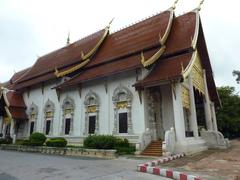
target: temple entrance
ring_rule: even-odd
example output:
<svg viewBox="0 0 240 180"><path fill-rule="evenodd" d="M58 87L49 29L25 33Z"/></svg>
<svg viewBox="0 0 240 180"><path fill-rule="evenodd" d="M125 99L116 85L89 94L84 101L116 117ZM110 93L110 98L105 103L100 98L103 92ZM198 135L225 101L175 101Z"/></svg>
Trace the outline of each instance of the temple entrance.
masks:
<svg viewBox="0 0 240 180"><path fill-rule="evenodd" d="M164 134L162 118L162 101L160 89L159 87L154 87L156 88L152 88L149 90L149 94L148 101L149 101L148 106L149 110L148 111L149 116L148 121L149 119L148 125L149 129L153 131L154 136L154 140L159 140L159 139L163 140L164 138Z"/></svg>
<svg viewBox="0 0 240 180"><path fill-rule="evenodd" d="M205 116L204 101L204 95L200 92L194 88L194 93L196 108L197 122L198 126L198 130L199 132L202 128L207 129L206 121Z"/></svg>

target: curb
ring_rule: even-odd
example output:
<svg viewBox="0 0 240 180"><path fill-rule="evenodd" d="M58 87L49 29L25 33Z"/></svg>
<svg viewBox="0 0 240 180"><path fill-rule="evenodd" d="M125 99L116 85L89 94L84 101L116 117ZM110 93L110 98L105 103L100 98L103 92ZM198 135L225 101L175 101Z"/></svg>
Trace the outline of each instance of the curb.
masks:
<svg viewBox="0 0 240 180"><path fill-rule="evenodd" d="M184 157L186 155L183 153L179 154L178 154L171 156L163 158L153 161L142 164L139 164L137 167L137 171L145 173L149 173L152 174L169 178L176 180L202 180L202 178L193 175L189 175L178 171L174 171L169 169L154 167L156 166L170 161Z"/></svg>
<svg viewBox="0 0 240 180"><path fill-rule="evenodd" d="M143 164L138 164L140 165L151 166L155 166L166 163L170 161L184 157L186 155L183 153L179 153L181 154L178 154L166 157L156 160L149 162L147 162Z"/></svg>

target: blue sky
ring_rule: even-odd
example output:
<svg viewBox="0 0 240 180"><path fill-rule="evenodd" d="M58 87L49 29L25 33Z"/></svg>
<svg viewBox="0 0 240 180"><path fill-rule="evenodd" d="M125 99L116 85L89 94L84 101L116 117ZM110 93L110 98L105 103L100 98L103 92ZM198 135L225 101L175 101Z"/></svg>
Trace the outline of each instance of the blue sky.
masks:
<svg viewBox="0 0 240 180"><path fill-rule="evenodd" d="M0 83L9 80L13 73L33 65L37 58L56 49L60 48L66 44L67 35L70 30L71 43L106 26L110 20L114 17L115 19L111 27L112 32L129 25L154 14L167 9L172 5L173 0L123 0L119 1L101 0L90 0L86 1L72 0L0 0ZM236 0L205 0L201 11L201 15L205 36L217 86L227 85L234 86L240 91L240 86L235 82L235 78L232 75L232 71L236 69L240 70L240 62L238 53L240 52L240 38L239 34L240 30L239 11L240 2ZM179 0L176 10L176 15L180 15L197 7L201 0Z"/></svg>

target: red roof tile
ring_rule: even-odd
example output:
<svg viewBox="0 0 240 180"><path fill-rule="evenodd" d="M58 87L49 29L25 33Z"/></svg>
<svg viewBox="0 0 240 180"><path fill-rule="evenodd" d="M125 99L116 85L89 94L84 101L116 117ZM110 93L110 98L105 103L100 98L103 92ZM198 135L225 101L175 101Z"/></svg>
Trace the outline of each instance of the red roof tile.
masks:
<svg viewBox="0 0 240 180"><path fill-rule="evenodd" d="M27 108L26 107L26 106L23 99L22 94L20 94L16 92L12 91L8 91L6 95L7 97L7 99L10 105L8 106L13 107Z"/></svg>
<svg viewBox="0 0 240 180"><path fill-rule="evenodd" d="M139 87L146 87L158 85L163 81L166 81L180 79L182 78L182 65L185 69L186 68L190 61L192 56L192 53L187 53L185 54L162 60L159 61L151 72L144 80L138 81L138 83L134 85L138 88Z"/></svg>
<svg viewBox="0 0 240 180"><path fill-rule="evenodd" d="M9 110L11 114L13 119L18 120L27 120L28 118L24 108L12 107L10 107Z"/></svg>

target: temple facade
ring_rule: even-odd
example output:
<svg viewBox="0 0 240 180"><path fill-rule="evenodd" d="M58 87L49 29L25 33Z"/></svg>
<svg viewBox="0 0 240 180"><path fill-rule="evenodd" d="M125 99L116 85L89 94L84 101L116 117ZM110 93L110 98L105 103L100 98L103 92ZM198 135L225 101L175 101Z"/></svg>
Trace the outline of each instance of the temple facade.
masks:
<svg viewBox="0 0 240 180"><path fill-rule="evenodd" d="M195 152L207 149L207 140L202 136L201 131L218 133L215 109L220 106L204 36L198 9L176 17L174 13L174 7L163 12L114 33L109 32L110 25L103 29L89 36L43 56L38 59L33 66L17 73L6 83L2 85L0 93L0 133L3 137L10 136L16 139L26 138L33 132L43 132L49 137L65 137L70 144L82 144L85 137L91 134L110 134L128 139L141 152L152 142L161 139L165 144L167 149L172 152Z"/></svg>

